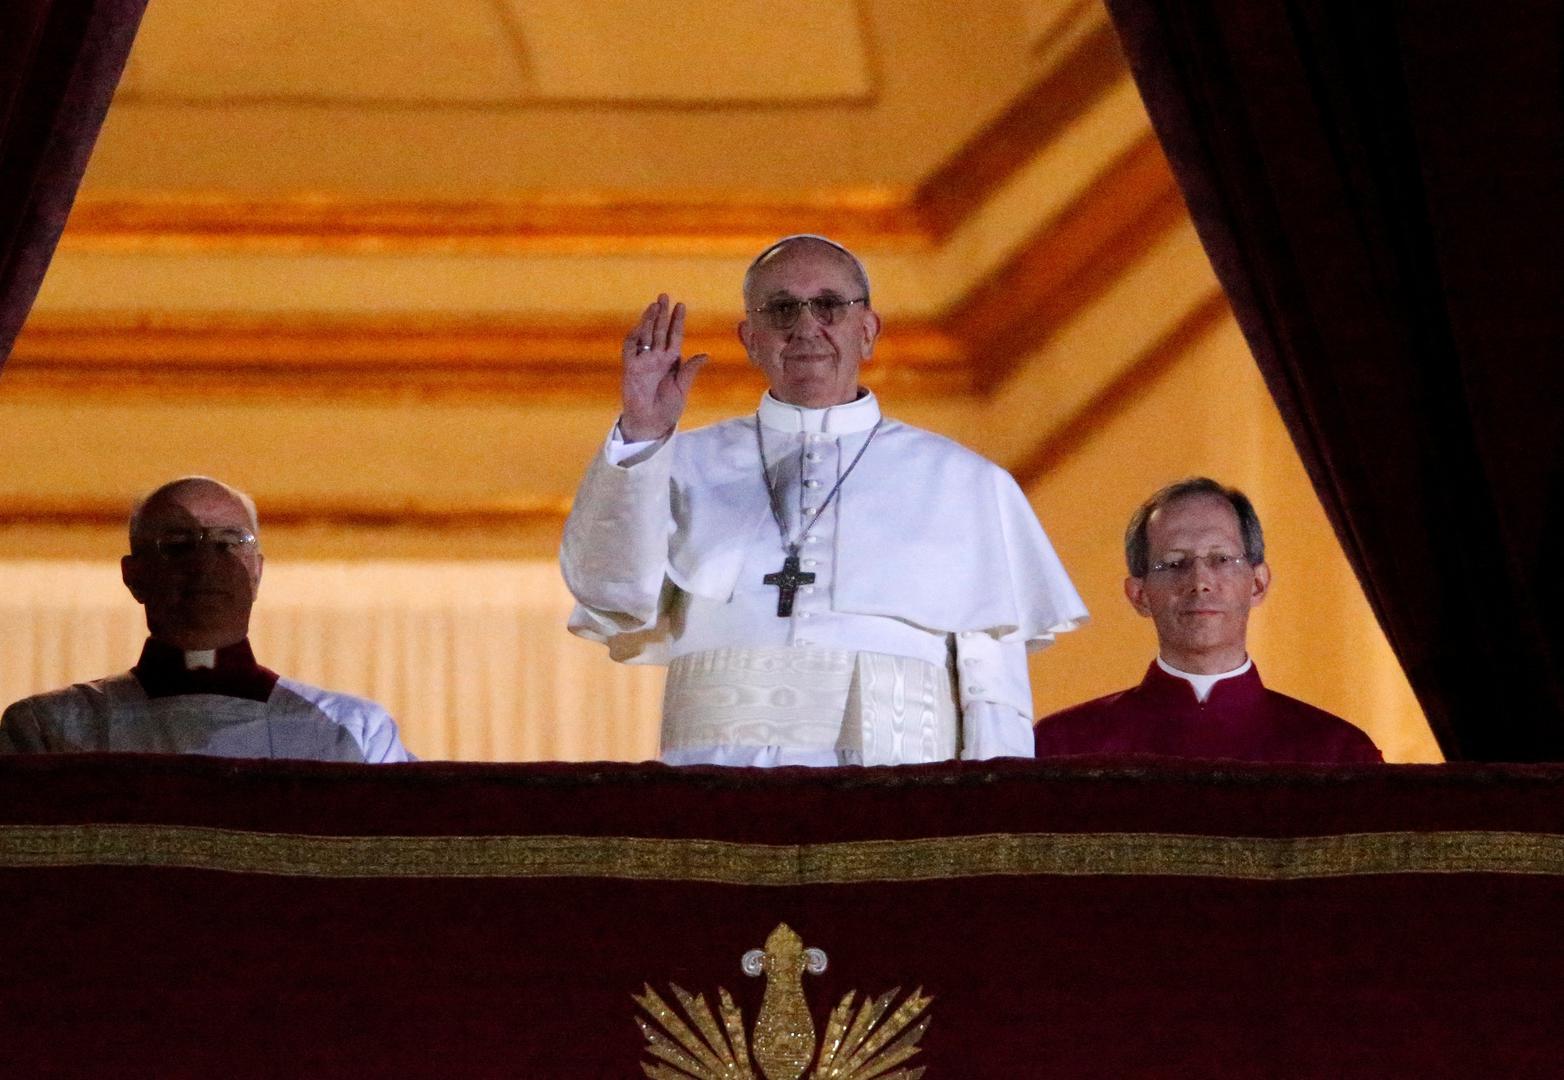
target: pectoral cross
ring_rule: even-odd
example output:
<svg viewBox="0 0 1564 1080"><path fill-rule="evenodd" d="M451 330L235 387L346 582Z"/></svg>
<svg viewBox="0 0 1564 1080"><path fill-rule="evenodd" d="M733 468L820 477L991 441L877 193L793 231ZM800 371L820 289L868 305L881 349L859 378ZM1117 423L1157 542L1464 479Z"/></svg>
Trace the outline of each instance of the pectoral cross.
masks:
<svg viewBox="0 0 1564 1080"><path fill-rule="evenodd" d="M795 553L790 553L785 557L783 565L779 571L765 575L762 584L778 586L779 590L777 613L779 617L791 617L795 595L799 586L814 583L816 576L813 572L801 572L799 556Z"/></svg>

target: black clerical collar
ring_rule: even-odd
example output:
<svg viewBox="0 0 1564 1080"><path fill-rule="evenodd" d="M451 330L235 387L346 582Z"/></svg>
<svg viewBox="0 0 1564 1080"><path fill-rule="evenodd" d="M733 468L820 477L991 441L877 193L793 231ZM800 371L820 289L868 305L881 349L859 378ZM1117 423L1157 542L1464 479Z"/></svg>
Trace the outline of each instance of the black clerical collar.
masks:
<svg viewBox="0 0 1564 1080"><path fill-rule="evenodd" d="M276 673L257 664L247 639L213 651L191 653L149 637L132 673L150 698L156 698L191 694L212 694L264 702L269 698L279 677Z"/></svg>

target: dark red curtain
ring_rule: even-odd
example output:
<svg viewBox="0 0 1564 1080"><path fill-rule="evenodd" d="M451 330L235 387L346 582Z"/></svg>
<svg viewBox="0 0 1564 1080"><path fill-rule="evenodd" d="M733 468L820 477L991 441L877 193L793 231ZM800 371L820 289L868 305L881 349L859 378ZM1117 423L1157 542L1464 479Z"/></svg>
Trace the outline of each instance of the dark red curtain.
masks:
<svg viewBox="0 0 1564 1080"><path fill-rule="evenodd" d="M7 356L30 309L63 228L95 140L123 68L147 0L5 0L0 5L0 364Z"/></svg>
<svg viewBox="0 0 1564 1080"><path fill-rule="evenodd" d="M1198 231L1324 505L1445 752L1452 759L1532 761L1564 759L1564 587L1560 583L1564 351L1564 1L1341 3L1330 0L1107 0L1143 97L1179 180Z"/></svg>

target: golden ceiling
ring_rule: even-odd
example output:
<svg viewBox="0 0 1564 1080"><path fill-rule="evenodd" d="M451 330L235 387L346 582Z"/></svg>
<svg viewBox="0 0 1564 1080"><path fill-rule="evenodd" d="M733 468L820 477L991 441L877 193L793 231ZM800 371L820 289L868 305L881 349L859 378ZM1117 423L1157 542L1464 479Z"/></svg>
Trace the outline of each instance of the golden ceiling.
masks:
<svg viewBox="0 0 1564 1080"><path fill-rule="evenodd" d="M744 407L761 387L733 336L742 267L765 242L791 231L827 232L864 254L887 329L868 377L903 416L965 439L1031 481L1185 341L1224 313L1100 4L1068 0L999 3L704 0L671 9L639 0L402 0L157 0L150 8L58 255L4 377L17 472L0 495L0 524L108 524L129 494L189 465L247 482L287 520L451 528L451 521L557 514L583 461L614 415L618 339L647 299L665 289L690 304L691 349L711 352L692 420ZM64 401L92 427L90 437L51 438L50 418ZM1091 334L1089 362L1074 336Z"/></svg>

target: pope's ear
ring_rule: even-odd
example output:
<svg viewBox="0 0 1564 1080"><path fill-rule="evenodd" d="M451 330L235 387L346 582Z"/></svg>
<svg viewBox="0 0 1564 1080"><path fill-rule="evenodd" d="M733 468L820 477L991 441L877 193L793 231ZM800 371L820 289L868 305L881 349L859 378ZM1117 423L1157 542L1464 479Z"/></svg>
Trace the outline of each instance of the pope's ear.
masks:
<svg viewBox="0 0 1564 1080"><path fill-rule="evenodd" d="M1152 614L1145 597L1144 579L1130 576L1124 579L1124 589L1126 597L1138 614L1149 618Z"/></svg>
<svg viewBox="0 0 1564 1080"><path fill-rule="evenodd" d="M738 324L736 329L738 337L745 349L747 354L753 358L751 351L751 337L752 331L747 317Z"/></svg>
<svg viewBox="0 0 1564 1080"><path fill-rule="evenodd" d="M863 333L861 348L861 360L870 360L881 327L881 323L878 314L871 309L866 312L862 321Z"/></svg>

